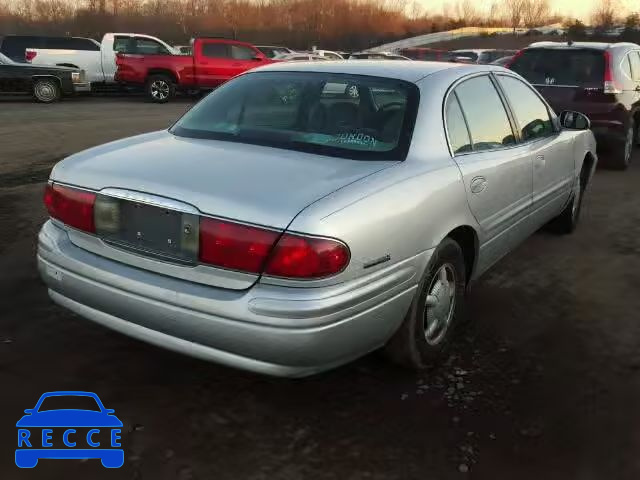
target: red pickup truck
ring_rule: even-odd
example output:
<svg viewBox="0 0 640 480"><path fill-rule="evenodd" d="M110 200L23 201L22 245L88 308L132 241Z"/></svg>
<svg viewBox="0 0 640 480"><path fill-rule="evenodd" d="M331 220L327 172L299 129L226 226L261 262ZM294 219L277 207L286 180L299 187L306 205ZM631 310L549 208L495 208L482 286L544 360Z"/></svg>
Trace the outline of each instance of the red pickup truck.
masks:
<svg viewBox="0 0 640 480"><path fill-rule="evenodd" d="M232 40L216 38L196 38L193 43L193 56L161 54L118 53L116 61L117 67L115 79L118 83L131 86L143 86L147 95L151 101L159 103L167 102L174 96L176 89L187 90L197 90L212 89L245 71L256 67L274 62L252 45L247 43Z"/></svg>

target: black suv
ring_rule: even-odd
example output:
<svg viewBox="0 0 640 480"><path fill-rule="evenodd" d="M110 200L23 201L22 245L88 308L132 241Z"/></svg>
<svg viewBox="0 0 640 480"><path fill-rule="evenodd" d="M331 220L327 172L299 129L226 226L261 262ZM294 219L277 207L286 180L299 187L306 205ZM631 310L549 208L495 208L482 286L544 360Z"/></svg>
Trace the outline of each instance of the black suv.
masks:
<svg viewBox="0 0 640 480"><path fill-rule="evenodd" d="M611 168L624 169L628 167L634 145L640 145L640 46L632 43L560 42L540 42L533 44L516 54L509 67L533 84L556 111L573 110L586 114L590 119L593 132L598 142L598 150L608 153L600 162Z"/></svg>
<svg viewBox="0 0 640 480"><path fill-rule="evenodd" d="M60 49L83 50L92 51L100 51L100 44L90 38L74 37L34 36L20 35L8 35L0 38L0 52L15 62L25 62L25 51L27 48Z"/></svg>

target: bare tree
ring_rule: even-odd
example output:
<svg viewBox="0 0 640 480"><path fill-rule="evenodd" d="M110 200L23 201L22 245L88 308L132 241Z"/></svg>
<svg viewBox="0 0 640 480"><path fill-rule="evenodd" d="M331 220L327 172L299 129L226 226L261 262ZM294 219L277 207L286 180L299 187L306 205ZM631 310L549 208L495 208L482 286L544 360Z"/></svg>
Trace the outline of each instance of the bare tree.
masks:
<svg viewBox="0 0 640 480"><path fill-rule="evenodd" d="M522 21L525 7L525 2L528 0L504 0L504 9L506 13L507 19L509 23L509 26L513 28L513 33L519 27Z"/></svg>
<svg viewBox="0 0 640 480"><path fill-rule="evenodd" d="M524 25L528 28L533 28L543 26L548 22L550 14L549 0L524 0L522 18Z"/></svg>
<svg viewBox="0 0 640 480"><path fill-rule="evenodd" d="M480 16L475 6L471 0L458 0L455 6L454 10L456 14L456 19L462 23L467 26L472 26L478 23Z"/></svg>
<svg viewBox="0 0 640 480"><path fill-rule="evenodd" d="M616 19L616 13L619 8L618 1L616 0L599 0L599 3L595 7L592 14L592 23L594 27L605 30L613 26Z"/></svg>

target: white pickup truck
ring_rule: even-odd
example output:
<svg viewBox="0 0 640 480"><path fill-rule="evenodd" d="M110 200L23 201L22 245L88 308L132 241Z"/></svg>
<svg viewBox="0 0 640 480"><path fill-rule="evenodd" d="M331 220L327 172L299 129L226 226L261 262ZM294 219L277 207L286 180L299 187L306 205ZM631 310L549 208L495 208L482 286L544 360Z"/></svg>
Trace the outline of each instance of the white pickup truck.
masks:
<svg viewBox="0 0 640 480"><path fill-rule="evenodd" d="M179 55L178 51L160 39L148 35L129 33L106 33L100 43L92 39L80 39L76 38L74 44L65 49L37 48L26 48L25 53L25 60L35 65L53 65L73 67L84 70L88 81L93 85L113 83L116 70L116 53Z"/></svg>

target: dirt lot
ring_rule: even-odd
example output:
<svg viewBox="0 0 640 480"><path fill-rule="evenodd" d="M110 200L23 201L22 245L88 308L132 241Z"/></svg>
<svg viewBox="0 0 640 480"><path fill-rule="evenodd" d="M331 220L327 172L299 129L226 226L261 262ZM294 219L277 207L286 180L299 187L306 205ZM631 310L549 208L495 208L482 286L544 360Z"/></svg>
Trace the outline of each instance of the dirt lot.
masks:
<svg viewBox="0 0 640 480"><path fill-rule="evenodd" d="M27 478L240 479L492 479L547 480L640 479L640 154L629 172L598 171L586 199L581 226L573 236L562 238L543 233L535 235L482 279L470 294L469 308L474 320L445 365L433 371L417 374L395 369L375 354L332 372L298 381L265 378L176 355L118 335L60 309L49 300L35 269L35 236L46 215L41 203L43 183L53 163L67 154L112 139L167 126L191 104L186 101L165 105L107 98L75 100L49 106L0 99L0 478L5 480ZM123 422L124 468L106 471L97 461L41 461L34 470L18 470L13 463L17 421L44 391L83 390L96 392Z"/></svg>

